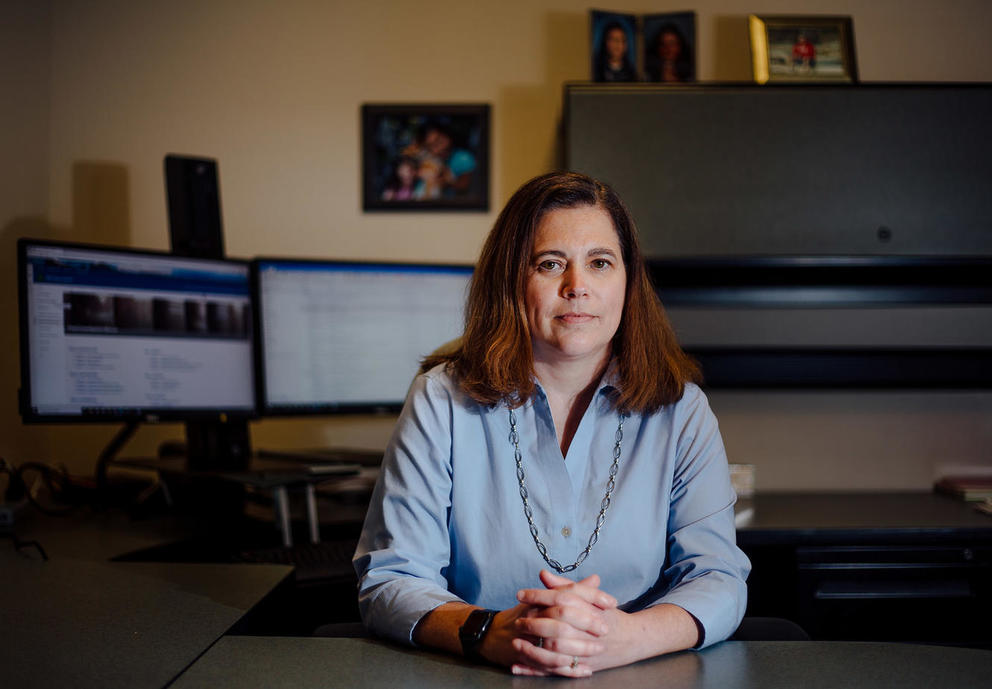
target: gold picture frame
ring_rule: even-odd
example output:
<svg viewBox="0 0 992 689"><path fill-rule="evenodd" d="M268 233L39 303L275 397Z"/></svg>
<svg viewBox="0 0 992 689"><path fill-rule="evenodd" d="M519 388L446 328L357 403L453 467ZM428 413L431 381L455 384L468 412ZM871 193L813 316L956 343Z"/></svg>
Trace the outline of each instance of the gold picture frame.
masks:
<svg viewBox="0 0 992 689"><path fill-rule="evenodd" d="M852 18L848 16L769 16L749 15L749 27L754 81L760 84L788 82L794 83L827 82L857 83L858 79L855 55Z"/></svg>

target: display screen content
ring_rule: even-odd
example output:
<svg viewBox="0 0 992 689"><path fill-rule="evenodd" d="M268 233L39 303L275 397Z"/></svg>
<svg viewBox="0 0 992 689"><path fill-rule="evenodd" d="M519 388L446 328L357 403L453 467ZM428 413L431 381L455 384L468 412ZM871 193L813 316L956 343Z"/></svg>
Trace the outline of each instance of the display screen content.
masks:
<svg viewBox="0 0 992 689"><path fill-rule="evenodd" d="M467 266L445 266L304 261L261 259L256 261L263 411L269 413L324 413L338 411L374 411L400 408L423 357L461 335L465 302L472 269Z"/></svg>
<svg viewBox="0 0 992 689"><path fill-rule="evenodd" d="M179 419L221 413L252 414L255 403L253 367L251 301L248 263L236 261L188 258L133 250L24 242L20 246L22 346L28 357L22 351L22 412L27 420L155 417Z"/></svg>

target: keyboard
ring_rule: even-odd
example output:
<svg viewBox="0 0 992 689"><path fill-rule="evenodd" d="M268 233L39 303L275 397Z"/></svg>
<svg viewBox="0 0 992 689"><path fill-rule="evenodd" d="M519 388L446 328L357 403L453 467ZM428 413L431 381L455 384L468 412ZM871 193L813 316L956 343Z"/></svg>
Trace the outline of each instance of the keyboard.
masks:
<svg viewBox="0 0 992 689"><path fill-rule="evenodd" d="M297 544L290 547L274 547L239 550L233 559L238 562L294 565L295 575L297 582L313 582L323 580L343 581L357 579L351 563L357 544L357 540L344 540Z"/></svg>

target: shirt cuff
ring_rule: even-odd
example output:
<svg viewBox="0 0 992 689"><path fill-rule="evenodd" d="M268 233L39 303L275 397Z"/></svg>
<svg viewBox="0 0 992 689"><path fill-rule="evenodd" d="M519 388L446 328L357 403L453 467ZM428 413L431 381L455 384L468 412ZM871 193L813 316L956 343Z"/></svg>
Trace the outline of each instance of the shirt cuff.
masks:
<svg viewBox="0 0 992 689"><path fill-rule="evenodd" d="M365 627L374 635L408 645L416 645L413 639L413 633L416 626L423 617L441 605L450 602L464 602L458 596L444 589L427 582L393 580L361 594L359 602Z"/></svg>
<svg viewBox="0 0 992 689"><path fill-rule="evenodd" d="M665 603L677 605L693 616L702 628L702 637L694 650L699 650L724 640L731 636L738 627L743 616L746 603L746 585L738 580L722 573L712 572L670 591L650 605ZM735 591L736 595L728 592Z"/></svg>

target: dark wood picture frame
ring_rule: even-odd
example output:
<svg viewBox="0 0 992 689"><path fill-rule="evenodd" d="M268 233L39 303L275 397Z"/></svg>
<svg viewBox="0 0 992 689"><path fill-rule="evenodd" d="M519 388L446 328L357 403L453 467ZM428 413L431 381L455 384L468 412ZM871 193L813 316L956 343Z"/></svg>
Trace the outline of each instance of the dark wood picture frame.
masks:
<svg viewBox="0 0 992 689"><path fill-rule="evenodd" d="M696 48L697 44L696 15L694 11L645 14L642 19L643 71L644 81L663 83L690 83L696 81Z"/></svg>
<svg viewBox="0 0 992 689"><path fill-rule="evenodd" d="M370 211L489 211L490 105L485 103L471 104L366 104L362 106L362 168L363 210Z"/></svg>
<svg viewBox="0 0 992 689"><path fill-rule="evenodd" d="M590 70L591 80L595 82L618 83L639 81L638 56L640 51L639 42L638 19L636 15L610 11L590 10ZM611 57L610 53L614 49L619 50L622 45L622 52Z"/></svg>

